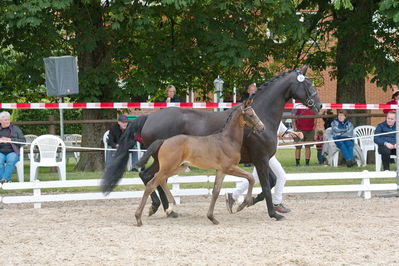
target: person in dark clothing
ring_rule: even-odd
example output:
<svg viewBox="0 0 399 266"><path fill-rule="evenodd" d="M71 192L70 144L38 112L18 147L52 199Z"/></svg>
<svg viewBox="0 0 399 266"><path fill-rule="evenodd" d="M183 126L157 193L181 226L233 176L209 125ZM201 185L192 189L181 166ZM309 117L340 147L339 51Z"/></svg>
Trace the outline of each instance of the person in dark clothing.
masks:
<svg viewBox="0 0 399 266"><path fill-rule="evenodd" d="M162 102L180 102L180 99L176 97L175 98L176 90L176 89L174 85L169 85L166 90L167 96Z"/></svg>
<svg viewBox="0 0 399 266"><path fill-rule="evenodd" d="M19 127L10 123L10 113L5 111L0 113L0 177L0 183L11 182L11 177L14 170L15 165L20 159L20 155L19 151L22 144L9 143L9 141L26 142L24 135Z"/></svg>
<svg viewBox="0 0 399 266"><path fill-rule="evenodd" d="M331 123L335 120L334 117L325 117L327 118L323 118L324 124L324 129L326 129L330 127L331 127ZM332 110L328 110L323 112L323 115L333 115L333 114Z"/></svg>
<svg viewBox="0 0 399 266"><path fill-rule="evenodd" d="M392 134L389 134L377 136L374 137L374 141L378 146L378 151L381 156L382 163L384 171L386 170L390 171L390 155L396 155L396 116L395 112L391 111L387 113L385 121L377 125L375 132L375 134L385 133L392 132Z"/></svg>

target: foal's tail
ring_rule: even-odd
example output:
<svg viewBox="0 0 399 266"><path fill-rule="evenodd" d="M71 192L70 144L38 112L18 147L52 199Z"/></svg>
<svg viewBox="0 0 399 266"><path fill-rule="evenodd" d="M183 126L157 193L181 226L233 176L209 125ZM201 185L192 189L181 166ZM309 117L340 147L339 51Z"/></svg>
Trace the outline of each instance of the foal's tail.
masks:
<svg viewBox="0 0 399 266"><path fill-rule="evenodd" d="M140 168L144 166L152 155L158 151L162 144L163 144L164 140L155 140L147 149L147 150L140 159L135 165L134 167L136 168Z"/></svg>
<svg viewBox="0 0 399 266"><path fill-rule="evenodd" d="M116 152L114 155L105 166L105 170L102 178L101 185L102 193L106 194L110 193L115 187L124 174L129 157L129 151L133 146L135 142L135 133L140 132L146 121L148 115L143 115L128 124L128 126L122 135Z"/></svg>

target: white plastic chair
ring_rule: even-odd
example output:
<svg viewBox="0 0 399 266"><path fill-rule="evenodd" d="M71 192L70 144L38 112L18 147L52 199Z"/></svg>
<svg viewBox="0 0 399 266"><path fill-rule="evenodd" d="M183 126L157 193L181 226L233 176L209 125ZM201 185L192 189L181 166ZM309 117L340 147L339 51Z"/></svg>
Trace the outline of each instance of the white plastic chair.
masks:
<svg viewBox="0 0 399 266"><path fill-rule="evenodd" d="M108 130L104 133L103 138L103 142L104 148L107 148L108 146L108 140L109 130ZM107 152L105 150L104 153L104 161L106 161Z"/></svg>
<svg viewBox="0 0 399 266"><path fill-rule="evenodd" d="M42 135L33 140L30 149L30 180L31 182L35 180L37 176L38 168L41 167L57 167L60 180L66 180L66 153L65 144L60 137L52 135ZM37 162L35 159L34 153L36 146L39 152L39 158ZM57 161L57 153L60 152L60 160ZM61 151L58 150L60 147Z"/></svg>
<svg viewBox="0 0 399 266"><path fill-rule="evenodd" d="M26 142L26 143L30 143L28 144L33 143L31 142L39 136L32 134L26 134L28 135L24 135ZM30 159L30 153L28 153L27 156L28 159ZM35 154L37 160L38 157L38 154Z"/></svg>
<svg viewBox="0 0 399 266"><path fill-rule="evenodd" d="M24 182L24 147L23 144L20 148L20 159L15 165L15 169L16 167L19 182Z"/></svg>
<svg viewBox="0 0 399 266"><path fill-rule="evenodd" d="M81 147L82 136L79 134L66 134L68 135L64 135L64 141L66 146L71 147ZM73 156L77 164L80 156L80 152L73 152Z"/></svg>
<svg viewBox="0 0 399 266"><path fill-rule="evenodd" d="M375 150L375 144L373 138L375 127L373 126L366 125L364 126L359 126L354 128L354 135L357 137L362 137L357 139L356 138L356 142L360 147L361 148L365 164L366 166L367 162L367 152L371 150ZM365 136L369 136L370 137L365 137Z"/></svg>

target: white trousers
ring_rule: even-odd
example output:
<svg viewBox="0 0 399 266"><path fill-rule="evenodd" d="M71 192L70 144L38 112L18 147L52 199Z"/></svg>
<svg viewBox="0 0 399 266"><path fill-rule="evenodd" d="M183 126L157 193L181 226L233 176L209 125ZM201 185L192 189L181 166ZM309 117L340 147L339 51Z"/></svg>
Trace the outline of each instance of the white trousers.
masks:
<svg viewBox="0 0 399 266"><path fill-rule="evenodd" d="M273 202L275 204L280 204L282 201L282 195L285 183L286 183L286 173L282 167L280 163L274 155L269 161L269 166L270 168L276 176L277 180L276 179L276 184L274 188L274 192L272 196ZM236 201L238 199L240 195L247 191L249 184L248 180L244 179L244 181L238 185L236 189L233 192L233 197ZM255 167L254 168L252 175L254 176L255 182L255 183L259 183L259 177Z"/></svg>

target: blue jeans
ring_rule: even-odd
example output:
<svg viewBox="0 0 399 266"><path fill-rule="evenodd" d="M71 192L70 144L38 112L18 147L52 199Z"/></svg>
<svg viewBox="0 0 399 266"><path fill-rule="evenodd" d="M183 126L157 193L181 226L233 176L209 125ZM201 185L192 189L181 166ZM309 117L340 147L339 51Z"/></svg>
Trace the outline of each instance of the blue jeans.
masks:
<svg viewBox="0 0 399 266"><path fill-rule="evenodd" d="M318 148L317 153L318 163L321 164L323 164L325 160L324 156L322 154L322 150L319 150Z"/></svg>
<svg viewBox="0 0 399 266"><path fill-rule="evenodd" d="M342 153L344 158L346 161L354 159L353 158L353 148L354 144L353 140L345 140L347 141L343 141L335 142L336 146L340 149ZM333 138L334 140L338 139L340 138L334 137Z"/></svg>
<svg viewBox="0 0 399 266"><path fill-rule="evenodd" d="M7 154L0 153L0 180L3 180L10 181L11 179L12 174L14 170L15 164L19 161L20 157L21 156L17 155L15 152L13 152L6 155Z"/></svg>

